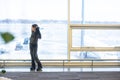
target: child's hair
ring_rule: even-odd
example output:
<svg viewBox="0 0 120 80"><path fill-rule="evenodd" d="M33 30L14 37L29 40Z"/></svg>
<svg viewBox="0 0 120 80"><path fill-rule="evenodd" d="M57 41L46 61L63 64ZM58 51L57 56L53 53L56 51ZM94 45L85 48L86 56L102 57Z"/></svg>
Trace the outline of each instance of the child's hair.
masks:
<svg viewBox="0 0 120 80"><path fill-rule="evenodd" d="M33 24L32 27L37 28L39 26L37 24Z"/></svg>

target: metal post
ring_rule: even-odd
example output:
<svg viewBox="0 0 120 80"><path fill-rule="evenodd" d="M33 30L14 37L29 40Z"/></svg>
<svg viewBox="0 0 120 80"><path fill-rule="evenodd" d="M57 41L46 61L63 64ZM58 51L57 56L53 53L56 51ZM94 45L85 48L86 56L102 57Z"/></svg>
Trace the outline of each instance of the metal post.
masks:
<svg viewBox="0 0 120 80"><path fill-rule="evenodd" d="M64 65L64 61L66 60L63 60L63 73L64 71L64 67L65 69Z"/></svg>
<svg viewBox="0 0 120 80"><path fill-rule="evenodd" d="M82 18L82 22L80 23L84 24L84 0L82 0L82 16L81 14Z"/></svg>
<svg viewBox="0 0 120 80"><path fill-rule="evenodd" d="M70 0L68 0L68 55L67 53L68 57L68 60L70 60L70 52L71 44L71 40L69 39L71 39L70 35L71 37L70 33L71 34L70 21Z"/></svg>
<svg viewBox="0 0 120 80"><path fill-rule="evenodd" d="M84 45L84 31L85 30L81 29L81 47L85 46ZM82 16L81 14L82 18L81 24L84 24L84 0L82 0Z"/></svg>

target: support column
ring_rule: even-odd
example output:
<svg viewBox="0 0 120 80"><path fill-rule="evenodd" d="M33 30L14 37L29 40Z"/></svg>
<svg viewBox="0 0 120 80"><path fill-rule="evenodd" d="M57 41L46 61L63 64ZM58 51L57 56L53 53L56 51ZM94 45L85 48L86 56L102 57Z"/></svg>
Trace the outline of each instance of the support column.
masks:
<svg viewBox="0 0 120 80"><path fill-rule="evenodd" d="M70 59L70 49L72 45L71 44L71 34L70 21L70 0L68 0L68 33L67 38L68 36L67 40L68 38L68 52L67 55L69 61Z"/></svg>

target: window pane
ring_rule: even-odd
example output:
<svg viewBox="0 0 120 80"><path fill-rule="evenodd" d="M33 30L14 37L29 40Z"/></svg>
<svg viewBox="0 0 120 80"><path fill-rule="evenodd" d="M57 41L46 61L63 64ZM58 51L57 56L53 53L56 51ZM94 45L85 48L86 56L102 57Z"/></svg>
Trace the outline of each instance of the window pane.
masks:
<svg viewBox="0 0 120 80"><path fill-rule="evenodd" d="M120 4L120 0L84 0L85 2L85 15L84 15L86 23L87 22L105 22L103 23L110 22L120 22L120 10L117 9L120 7L119 2Z"/></svg>
<svg viewBox="0 0 120 80"><path fill-rule="evenodd" d="M94 30L91 29L87 30L83 30L82 34L81 35L81 30L74 29L73 32L73 47L80 47L82 43L83 48L84 47L119 47L120 45L120 40L119 33L120 35L120 30L100 30L92 29Z"/></svg>
<svg viewBox="0 0 120 80"><path fill-rule="evenodd" d="M77 52L71 52L71 59L119 59L120 57L120 52L93 52L95 51L88 52L90 51L79 52L75 51Z"/></svg>
<svg viewBox="0 0 120 80"><path fill-rule="evenodd" d="M81 22L82 18L81 19L82 6L82 0L70 0L70 16L71 22L72 24L79 23Z"/></svg>
<svg viewBox="0 0 120 80"><path fill-rule="evenodd" d="M67 0L5 0L0 0L0 6L1 14L0 12L1 17L0 22L0 32L8 32L12 33L15 37L15 40L7 44L4 44L4 42L0 36L0 59L30 59L29 44L29 39L31 35L31 26L33 23L37 23L39 25L42 36L42 38L38 43L38 55L40 59L66 59L67 57L67 22L66 24L67 16Z"/></svg>

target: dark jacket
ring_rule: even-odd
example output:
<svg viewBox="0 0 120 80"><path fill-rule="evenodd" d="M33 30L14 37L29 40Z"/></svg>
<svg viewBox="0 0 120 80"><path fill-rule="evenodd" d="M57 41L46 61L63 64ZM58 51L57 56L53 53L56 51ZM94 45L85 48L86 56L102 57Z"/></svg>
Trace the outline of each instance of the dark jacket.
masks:
<svg viewBox="0 0 120 80"><path fill-rule="evenodd" d="M38 27L37 29L36 27L36 31L34 32L32 32L30 39L30 44L37 44L39 38L40 40L41 38L41 34Z"/></svg>

